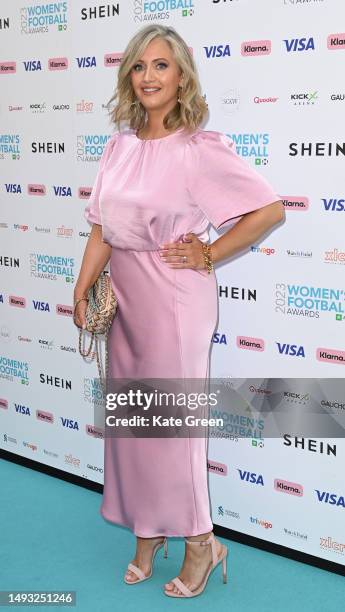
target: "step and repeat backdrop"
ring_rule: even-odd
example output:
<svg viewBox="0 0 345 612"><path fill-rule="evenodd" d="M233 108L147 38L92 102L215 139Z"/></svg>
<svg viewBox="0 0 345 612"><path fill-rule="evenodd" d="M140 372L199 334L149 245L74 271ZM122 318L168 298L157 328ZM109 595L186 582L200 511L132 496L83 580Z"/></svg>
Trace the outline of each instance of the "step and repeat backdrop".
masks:
<svg viewBox="0 0 345 612"><path fill-rule="evenodd" d="M0 4L0 165L1 169L0 258L0 411L1 449L102 484L104 432L94 424L94 402L101 401L96 361L84 361L78 353L78 331L72 320L73 291L90 228L83 216L103 150L113 130L105 107L114 90L122 54L131 36L149 22L173 26L185 39L197 63L202 90L211 114L205 129L220 130L234 141L238 154L269 180L284 202L287 220L244 252L217 267L219 294L219 326L213 337L211 371L233 394L233 401L243 406L243 416L232 415L229 406L217 407L217 416L225 413L225 426L209 444L209 473L213 523L345 566L345 538L343 526L345 488L343 474L345 447L340 420L345 410L345 325L344 244L345 202L343 175L345 145L342 127L345 107L345 91L342 79L345 56L345 7L342 0L130 0L112 3L69 1L48 2L13 0ZM278 437L265 436L266 418L272 409L297 418L286 422ZM322 415L324 428L298 428L298 414ZM211 227L210 240L219 236Z"/></svg>

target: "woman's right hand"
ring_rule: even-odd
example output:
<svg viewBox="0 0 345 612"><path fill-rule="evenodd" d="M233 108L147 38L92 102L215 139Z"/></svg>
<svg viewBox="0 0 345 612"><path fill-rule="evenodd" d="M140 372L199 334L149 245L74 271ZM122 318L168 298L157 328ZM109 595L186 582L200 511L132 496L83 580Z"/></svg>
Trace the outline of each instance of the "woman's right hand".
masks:
<svg viewBox="0 0 345 612"><path fill-rule="evenodd" d="M87 307L87 303L88 304L86 300L81 300L77 305L74 312L74 322L77 327L84 329L86 328L86 320L85 315Z"/></svg>

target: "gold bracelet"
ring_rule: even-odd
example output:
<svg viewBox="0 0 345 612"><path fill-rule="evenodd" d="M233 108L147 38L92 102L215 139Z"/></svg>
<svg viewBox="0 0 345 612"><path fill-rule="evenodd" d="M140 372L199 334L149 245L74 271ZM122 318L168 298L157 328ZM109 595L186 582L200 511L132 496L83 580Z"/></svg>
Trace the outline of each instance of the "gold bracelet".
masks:
<svg viewBox="0 0 345 612"><path fill-rule="evenodd" d="M87 301L88 303L89 299L86 297L80 297L82 298L78 298L74 304L74 308L73 313L75 313L76 307L79 303L79 302L83 301Z"/></svg>
<svg viewBox="0 0 345 612"><path fill-rule="evenodd" d="M214 268L213 263L211 256L211 250L210 245L204 244L203 243L202 247L205 266L208 272L209 275Z"/></svg>

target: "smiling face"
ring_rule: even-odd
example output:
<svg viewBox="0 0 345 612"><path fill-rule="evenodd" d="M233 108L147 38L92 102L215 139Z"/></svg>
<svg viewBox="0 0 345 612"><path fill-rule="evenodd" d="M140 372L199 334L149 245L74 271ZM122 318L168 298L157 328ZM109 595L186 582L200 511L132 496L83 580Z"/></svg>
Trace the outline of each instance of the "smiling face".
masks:
<svg viewBox="0 0 345 612"><path fill-rule="evenodd" d="M132 68L131 73L131 79L134 92L136 96L148 112L160 110L164 113L168 112L177 104L178 90L178 86L182 84L182 76L179 68L169 44L164 40L160 38L154 38L147 46L141 57Z"/></svg>

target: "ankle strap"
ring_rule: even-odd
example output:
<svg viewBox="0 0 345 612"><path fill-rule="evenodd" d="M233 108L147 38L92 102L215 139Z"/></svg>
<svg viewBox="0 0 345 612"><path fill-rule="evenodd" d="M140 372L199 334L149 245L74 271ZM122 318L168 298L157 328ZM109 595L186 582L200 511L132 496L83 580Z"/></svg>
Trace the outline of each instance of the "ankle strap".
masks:
<svg viewBox="0 0 345 612"><path fill-rule="evenodd" d="M212 532L208 538L204 540L196 541L197 540L192 541L186 538L185 539L186 542L190 544L196 544L201 546L205 546L206 545L211 544L212 558L212 563L214 567L218 561L218 556L216 550L216 545L215 538L213 533Z"/></svg>

